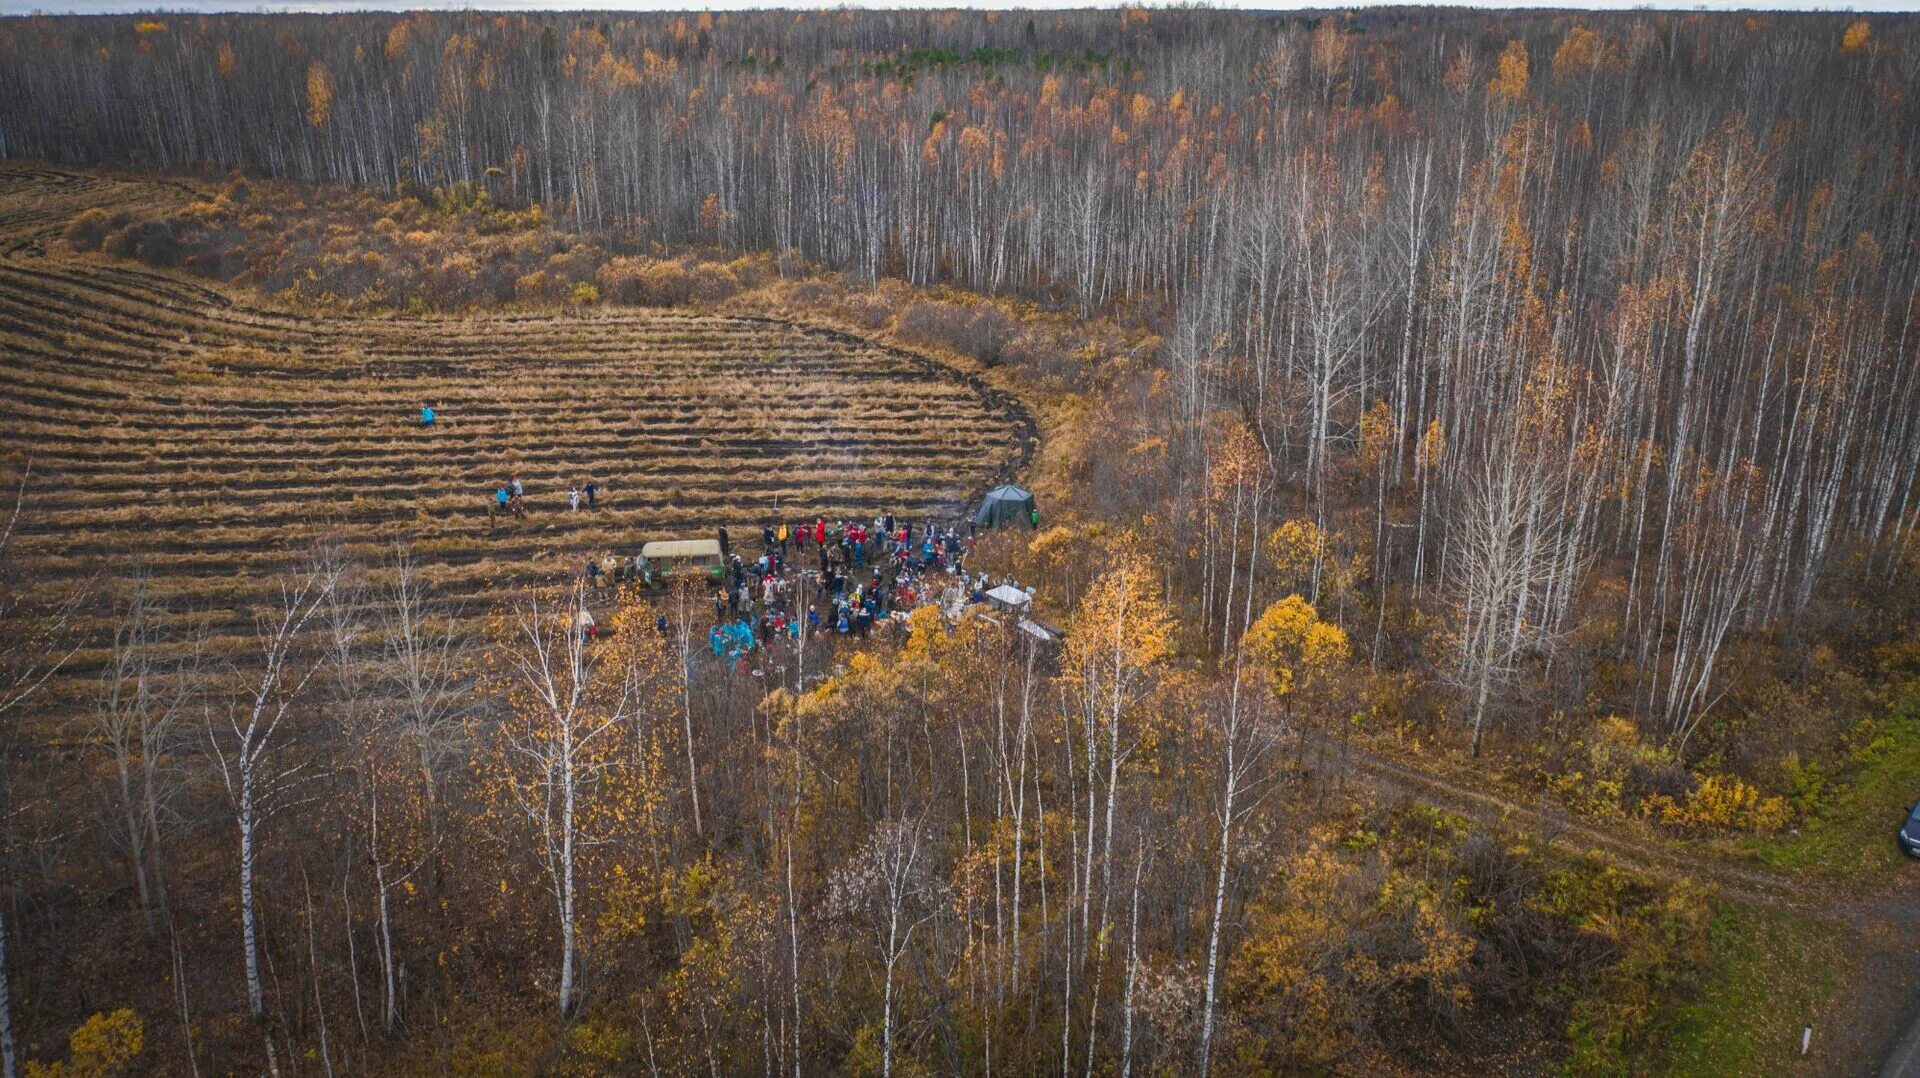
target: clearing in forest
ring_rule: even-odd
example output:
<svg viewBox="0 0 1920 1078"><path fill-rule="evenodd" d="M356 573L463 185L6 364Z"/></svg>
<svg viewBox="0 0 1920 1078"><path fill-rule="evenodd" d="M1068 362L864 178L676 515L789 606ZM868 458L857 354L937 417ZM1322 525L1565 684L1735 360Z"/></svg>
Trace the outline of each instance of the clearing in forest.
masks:
<svg viewBox="0 0 1920 1078"><path fill-rule="evenodd" d="M646 538L708 536L723 522L745 540L777 512L790 520L882 511L949 520L974 493L1017 464L1030 447L1033 422L1016 401L961 370L849 335L765 318L665 310L429 317L307 316L168 273L66 251L58 233L77 211L179 197L170 185L84 176L43 167L0 166L0 453L32 460L35 512L23 523L22 552L49 587L147 569L153 599L210 614L219 651L252 643L252 606L268 597L276 574L323 534L363 564L380 565L398 543L410 544L430 586L444 595L480 597L571 571L589 554L632 551ZM525 483L530 514L489 528L485 506L495 487L515 474ZM567 510L568 487L593 479L603 491L597 512ZM421 406L438 409L434 428L419 425Z"/></svg>

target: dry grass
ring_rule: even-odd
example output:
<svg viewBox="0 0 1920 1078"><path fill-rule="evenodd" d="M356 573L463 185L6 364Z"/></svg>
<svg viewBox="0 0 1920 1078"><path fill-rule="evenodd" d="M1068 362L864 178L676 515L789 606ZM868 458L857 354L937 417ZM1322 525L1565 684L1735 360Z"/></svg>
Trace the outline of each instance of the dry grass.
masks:
<svg viewBox="0 0 1920 1078"><path fill-rule="evenodd" d="M722 522L744 537L777 511L790 517L892 511L947 518L1019 454L1017 406L940 363L839 333L745 315L611 308L591 312L412 317L309 317L244 294L45 243L83 205L119 206L182 196L169 186L0 166L0 256L1 451L32 458L43 477L22 549L50 590L98 573L110 578L148 565L157 598L206 610L224 644L246 641L250 608L264 598L275 574L320 536L373 563L404 541L420 552L431 587L448 596L482 596L572 571L586 554L631 548L649 537L708 533ZM525 482L533 512L489 534L485 507L495 485L515 473ZM567 512L566 489L591 477L604 489L598 512ZM420 405L437 407L437 428L417 426Z"/></svg>

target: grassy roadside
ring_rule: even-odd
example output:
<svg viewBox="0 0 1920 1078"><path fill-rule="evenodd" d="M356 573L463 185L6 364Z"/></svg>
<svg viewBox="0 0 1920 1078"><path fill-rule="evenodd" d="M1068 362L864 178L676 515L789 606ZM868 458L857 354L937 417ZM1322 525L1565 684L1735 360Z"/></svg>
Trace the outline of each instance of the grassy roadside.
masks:
<svg viewBox="0 0 1920 1078"><path fill-rule="evenodd" d="M1723 903L1710 924L1708 970L1692 1000L1680 1007L1651 1069L1653 1073L1677 1076L1784 1074L1798 1069L1820 1071L1822 1055L1817 1050L1803 1060L1798 1051L1802 1028L1822 1010L1838 985L1848 983L1859 958L1851 945L1852 934L1835 924L1796 914Z"/></svg>
<svg viewBox="0 0 1920 1078"><path fill-rule="evenodd" d="M1726 904L1717 911L1709 929L1707 972L1690 1000L1678 1008L1662 1050L1650 1061L1652 1073L1681 1076L1831 1072L1839 1061L1823 1053L1821 1015L1833 1006L1840 986L1860 984L1868 957L1866 941L1852 927L1810 914ZM1920 691L1910 688L1884 718L1865 725L1844 775L1819 797L1818 805L1794 834L1749 840L1741 849L1760 863L1779 871L1816 880L1846 880L1865 892L1910 866L1892 836L1912 798L1920 795ZM1803 1058L1798 1051L1802 1027L1811 1022L1816 1026L1812 1053Z"/></svg>
<svg viewBox="0 0 1920 1078"><path fill-rule="evenodd" d="M1745 849L1763 864L1782 871L1819 878L1845 880L1854 885L1873 885L1895 872L1912 867L1895 840L1895 833L1907 810L1920 795L1920 687L1910 687L1888 715L1862 731L1860 743L1852 755L1852 774L1825 796L1796 833L1747 842Z"/></svg>

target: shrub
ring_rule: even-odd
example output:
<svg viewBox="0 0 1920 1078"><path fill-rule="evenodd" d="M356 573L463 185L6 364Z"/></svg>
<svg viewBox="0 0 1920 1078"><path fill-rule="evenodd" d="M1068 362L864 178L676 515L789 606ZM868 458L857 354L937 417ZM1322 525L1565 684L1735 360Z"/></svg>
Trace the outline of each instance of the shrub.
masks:
<svg viewBox="0 0 1920 1078"><path fill-rule="evenodd" d="M632 1037L630 1033L609 1023L589 1021L573 1028L569 1036L570 1048L585 1060L593 1064L604 1065L620 1062L630 1055L632 1047Z"/></svg>
<svg viewBox="0 0 1920 1078"><path fill-rule="evenodd" d="M850 289L843 278L839 290L848 297L843 304L844 315L861 328L868 330L876 330L886 325L892 315L892 307L883 297L870 292Z"/></svg>
<svg viewBox="0 0 1920 1078"><path fill-rule="evenodd" d="M1585 908L1570 911L1569 922L1601 928L1615 958L1582 983L1568 1026L1570 1044L1566 1072L1577 1074L1629 1073L1662 1028L1663 1001L1694 982L1707 960L1708 906L1704 894L1684 883L1661 895L1617 883L1594 890ZM1611 870L1602 870L1602 879L1614 876Z"/></svg>
<svg viewBox="0 0 1920 1078"><path fill-rule="evenodd" d="M1666 824L1692 828L1738 829L1761 833L1777 832L1790 821L1791 813L1785 800L1778 797L1763 797L1756 788L1733 776L1711 775L1702 777L1683 802L1660 794L1649 797L1643 804L1643 810Z"/></svg>
<svg viewBox="0 0 1920 1078"><path fill-rule="evenodd" d="M598 304L601 299L599 289L591 282L583 281L574 285L569 295L569 303L578 306L585 306Z"/></svg>
<svg viewBox="0 0 1920 1078"><path fill-rule="evenodd" d="M1642 743L1636 726L1630 719L1614 716L1597 721L1587 736L1584 763L1576 770L1550 781L1554 792L1579 814L1605 819L1623 818L1632 806L1641 805L1644 813L1644 800L1650 796L1683 797L1693 789L1694 779L1681 767L1670 750Z"/></svg>
<svg viewBox="0 0 1920 1078"><path fill-rule="evenodd" d="M765 253L752 253L735 258L725 266L741 290L751 290L759 288L778 277L778 266L772 255Z"/></svg>
<svg viewBox="0 0 1920 1078"><path fill-rule="evenodd" d="M124 1073L144 1049L144 1024L132 1010L123 1008L112 1012L95 1014L69 1036L69 1060L44 1065L29 1061L24 1072L31 1078L104 1075Z"/></svg>
<svg viewBox="0 0 1920 1078"><path fill-rule="evenodd" d="M597 270L595 277L601 294L611 302L629 305L641 303L642 277L646 264L644 260L627 257L616 257L608 261Z"/></svg>
<svg viewBox="0 0 1920 1078"><path fill-rule="evenodd" d="M685 303L691 294L692 282L685 267L678 262L668 261L656 261L645 267L639 274L636 302L656 306L672 306Z"/></svg>
<svg viewBox="0 0 1920 1078"><path fill-rule="evenodd" d="M105 209L91 208L81 212L70 223L65 231L65 238L71 249L78 252L98 250L110 230L124 224L124 220L116 221Z"/></svg>
<svg viewBox="0 0 1920 1078"><path fill-rule="evenodd" d="M557 282L569 284L591 281L605 260L605 253L599 248L589 243L577 243L564 252L548 257L544 270Z"/></svg>
<svg viewBox="0 0 1920 1078"><path fill-rule="evenodd" d="M810 280L794 282L786 289L785 298L788 303L801 308L817 308L826 305L833 297L833 292L825 282Z"/></svg>
<svg viewBox="0 0 1920 1078"><path fill-rule="evenodd" d="M1063 376L1071 367L1071 354L1034 330L1023 330L1000 348L1000 360L1009 364L1053 376Z"/></svg>
<svg viewBox="0 0 1920 1078"><path fill-rule="evenodd" d="M181 259L181 247L171 221L148 220L133 222L108 235L101 248L115 257L135 258L149 265L164 268L176 267Z"/></svg>
<svg viewBox="0 0 1920 1078"><path fill-rule="evenodd" d="M536 302L544 298L548 291L550 280L549 275L543 271L536 271L520 277L514 282L514 297L521 302Z"/></svg>
<svg viewBox="0 0 1920 1078"><path fill-rule="evenodd" d="M186 268L199 275L223 281L232 281L249 269L245 238L237 229L220 228L204 232L195 238L184 261Z"/></svg>
<svg viewBox="0 0 1920 1078"><path fill-rule="evenodd" d="M701 262L695 264L691 270L689 291L692 298L698 302L709 303L719 302L736 294L741 290L739 281L727 266L714 263Z"/></svg>
<svg viewBox="0 0 1920 1078"><path fill-rule="evenodd" d="M1018 335L1019 324L996 305L983 301L964 306L930 299L914 303L902 312L896 324L896 330L902 338L914 343L948 349L992 366L1000 361L1002 349Z"/></svg>

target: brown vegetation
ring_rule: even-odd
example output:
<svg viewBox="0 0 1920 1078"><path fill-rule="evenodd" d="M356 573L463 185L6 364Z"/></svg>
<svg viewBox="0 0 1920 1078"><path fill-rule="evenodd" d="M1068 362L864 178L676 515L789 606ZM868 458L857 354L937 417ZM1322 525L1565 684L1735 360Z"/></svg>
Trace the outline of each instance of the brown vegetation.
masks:
<svg viewBox="0 0 1920 1078"><path fill-rule="evenodd" d="M1039 14L448 15L16 21L0 27L0 70L6 152L173 169L202 182L151 183L17 165L0 170L0 325L10 443L44 461L6 581L48 638L82 645L24 723L16 821L0 853L15 900L0 930L37 1056L130 1043L159 1067L317 1058L359 1069L1007 1071L1640 1070L1701 965L1709 900L1685 879L1751 880L1700 860L1845 806L1848 770L1907 758L1920 627L1920 261L1911 21L1887 18L1375 11L1348 16L1133 10ZM643 531L829 510L949 513L967 489L1026 462L1045 526L985 543L979 562L1034 584L1068 646L1031 664L989 625L921 615L905 642L773 652L755 671L696 661L701 596L601 601L612 645L582 651L549 621L572 560ZM1661 869L1656 882L1542 843L1560 812ZM515 470L535 483L536 515L484 536L484 489ZM1441 804L1530 805L1518 836L1392 799L1449 789ZM540 500L591 471L614 505L573 517ZM248 749L281 801L232 794ZM252 633L296 622L281 663ZM262 740L247 720L287 706L290 724ZM1366 752L1383 796L1346 782ZM1049 436L1025 461L1025 407ZM140 971L99 988L110 955Z"/></svg>
<svg viewBox="0 0 1920 1078"><path fill-rule="evenodd" d="M10 450L33 459L48 483L22 545L46 585L144 570L156 601L211 617L226 648L249 636L247 611L308 536L324 534L356 557L370 558L404 540L429 557L432 589L449 597L482 597L575 568L581 558L660 537L706 535L723 522L746 528L776 510L798 520L884 505L904 514L947 516L1018 458L1026 417L1014 403L922 357L832 332L762 318L624 309L575 316L375 317L290 311L145 270L54 258L0 263L0 335L15 358L5 371ZM158 250L180 250L189 269L210 255L194 241L155 243L121 237L170 233L172 217L138 218L107 206L79 213L65 231L78 247L97 234L128 257L159 264ZM491 530L485 509L495 487L517 473L527 485L532 513ZM593 478L607 493L597 512L567 513L566 489ZM13 180L15 205L42 200L40 188ZM439 410L433 430L418 425L422 405ZM376 261L354 266L384 282Z"/></svg>

